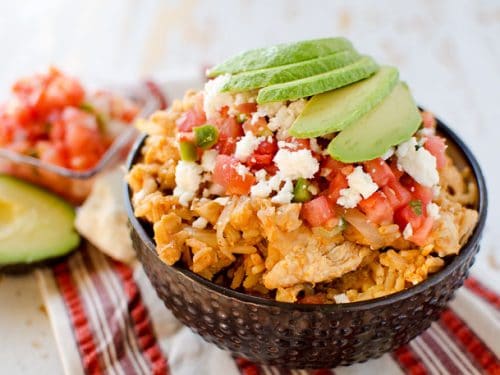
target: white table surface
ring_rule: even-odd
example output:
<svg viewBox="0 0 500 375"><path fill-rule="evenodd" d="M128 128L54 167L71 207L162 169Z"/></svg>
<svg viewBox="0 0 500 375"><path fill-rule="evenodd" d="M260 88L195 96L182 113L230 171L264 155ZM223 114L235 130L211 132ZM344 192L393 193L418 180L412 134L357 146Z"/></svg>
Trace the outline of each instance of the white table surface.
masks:
<svg viewBox="0 0 500 375"><path fill-rule="evenodd" d="M154 0L97 0L75 1L53 0L0 1L0 41L2 62L0 72L0 97L4 96L14 78L42 69L52 62L87 81L100 82L133 82L141 77L153 76L160 80L184 75L199 74L201 65L215 62L242 49L285 41L335 35L348 36L360 51L373 55L381 62L393 64L400 68L401 77L409 83L418 102L435 112L462 136L477 156L484 170L490 188L490 214L482 250L474 267L475 275L495 289L500 285L500 257L497 245L500 241L500 77L500 1L406 1L388 0L358 1L354 2L309 0L250 1ZM62 369L33 274L15 278L3 276L0 280L0 352L1 374L58 374Z"/></svg>

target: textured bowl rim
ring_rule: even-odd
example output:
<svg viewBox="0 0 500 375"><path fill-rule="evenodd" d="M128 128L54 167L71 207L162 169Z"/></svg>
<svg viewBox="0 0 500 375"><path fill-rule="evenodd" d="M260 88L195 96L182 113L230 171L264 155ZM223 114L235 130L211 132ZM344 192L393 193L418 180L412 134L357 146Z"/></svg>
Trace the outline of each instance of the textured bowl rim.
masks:
<svg viewBox="0 0 500 375"><path fill-rule="evenodd" d="M445 137L456 145L465 158L477 182L478 190L478 205L479 219L471 237L449 264L417 285L386 296L368 300L341 304L302 304L281 302L240 292L217 284L202 277L186 268L177 265L169 266L158 258L155 245L140 222L134 215L131 201L130 190L127 182L124 183L125 205L129 221L139 237L165 267L169 267L175 271L211 290L220 294L243 302L283 309L299 311L333 311L340 312L359 311L391 305L410 298L441 282L457 269L461 264L461 260L471 252L479 241L486 222L488 202L486 183L479 164L471 151L460 138L459 136L440 120L437 117L437 128ZM128 156L125 169L129 171L137 158L147 135L142 135L133 146Z"/></svg>

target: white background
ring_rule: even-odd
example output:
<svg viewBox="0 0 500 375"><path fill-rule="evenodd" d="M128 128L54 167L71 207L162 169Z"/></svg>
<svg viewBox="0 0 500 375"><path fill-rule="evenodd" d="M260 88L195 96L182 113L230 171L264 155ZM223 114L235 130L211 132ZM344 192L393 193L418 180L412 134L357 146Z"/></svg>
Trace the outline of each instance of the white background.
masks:
<svg viewBox="0 0 500 375"><path fill-rule="evenodd" d="M101 0L72 1L58 0L0 1L0 97L5 96L10 85L17 77L44 69L52 63L90 83L131 83L149 75L160 80L201 74L201 66L207 66L243 49L299 39L343 35L351 39L359 51L375 56L380 62L399 66L402 79L408 82L418 102L433 111L459 133L477 156L484 169L490 192L489 222L481 254L475 267L476 275L493 287L500 285L500 257L495 246L500 240L500 1L415 1L380 0L366 1L274 0L209 1ZM0 362L4 373L58 373L60 369L54 342L32 276L20 278L3 277L0 281Z"/></svg>

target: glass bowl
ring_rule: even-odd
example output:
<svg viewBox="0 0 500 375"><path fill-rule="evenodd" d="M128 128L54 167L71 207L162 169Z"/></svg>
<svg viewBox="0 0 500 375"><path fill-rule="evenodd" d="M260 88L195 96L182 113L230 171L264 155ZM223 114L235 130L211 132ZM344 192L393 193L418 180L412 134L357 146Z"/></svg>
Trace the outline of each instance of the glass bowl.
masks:
<svg viewBox="0 0 500 375"><path fill-rule="evenodd" d="M81 204L88 195L96 176L107 170L112 169L124 161L133 142L138 134L138 132L131 123L114 141L97 164L91 169L84 171L76 171L44 162L34 157L25 155L0 147L0 174L5 174L17 177L43 187L63 197L74 204ZM141 110L138 116L145 118L157 109L163 109L166 105L166 101L159 87L151 81L147 81L140 85L111 89L110 91L132 100L140 106Z"/></svg>

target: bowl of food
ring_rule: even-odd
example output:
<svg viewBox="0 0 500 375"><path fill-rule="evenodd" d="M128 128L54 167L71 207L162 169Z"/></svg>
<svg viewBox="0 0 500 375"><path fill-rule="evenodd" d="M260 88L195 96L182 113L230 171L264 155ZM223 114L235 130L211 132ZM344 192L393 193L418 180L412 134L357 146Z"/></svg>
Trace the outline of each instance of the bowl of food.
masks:
<svg viewBox="0 0 500 375"><path fill-rule="evenodd" d="M400 81L397 69L376 64L370 57L359 55L345 38L328 38L247 51L226 61L207 72L210 79L202 91L190 91L167 111L158 112L139 124L147 134L138 142L129 156L126 199L133 243L144 269L161 299L181 322L223 349L258 362L294 368L324 368L364 361L395 349L424 331L437 317L466 277L478 249L487 211L487 189L479 165L468 148L453 131L429 113L418 109L407 86Z"/></svg>
<svg viewBox="0 0 500 375"><path fill-rule="evenodd" d="M95 176L106 169L114 167L125 158L133 141L137 135L131 124L145 103L129 94L123 96L115 90L93 90L85 89L78 80L63 73L52 66L47 72L20 79L13 85L9 96L0 106L0 173L15 176L42 186L75 203L81 203L88 194Z"/></svg>

